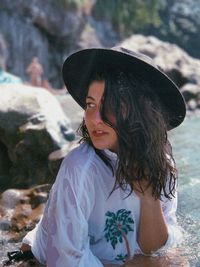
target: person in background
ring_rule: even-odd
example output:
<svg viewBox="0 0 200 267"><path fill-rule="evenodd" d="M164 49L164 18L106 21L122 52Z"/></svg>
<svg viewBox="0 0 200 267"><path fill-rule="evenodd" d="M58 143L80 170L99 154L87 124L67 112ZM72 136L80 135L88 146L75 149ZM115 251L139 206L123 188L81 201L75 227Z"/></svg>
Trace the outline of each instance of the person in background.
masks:
<svg viewBox="0 0 200 267"><path fill-rule="evenodd" d="M89 266L94 267L129 266L130 262L139 255L149 256L162 254L172 247L176 246L181 240L181 231L178 226L176 218L177 200L177 172L171 146L168 140L168 131L180 125L184 119L186 110L183 98L176 85L146 56L121 47L116 47L111 49L93 48L79 51L69 56L63 64L63 78L68 91L74 99L85 111L83 121L78 130L82 137L79 145L68 154L63 161L52 189L42 218L34 230L28 233L23 240L22 251L31 250L35 258L41 263L50 267L84 267Z"/></svg>
<svg viewBox="0 0 200 267"><path fill-rule="evenodd" d="M33 57L31 62L29 66L27 67L26 71L27 73L30 77L30 83L32 86L41 87L42 87L42 76L44 72L43 69L42 65L40 63L38 58L37 57Z"/></svg>

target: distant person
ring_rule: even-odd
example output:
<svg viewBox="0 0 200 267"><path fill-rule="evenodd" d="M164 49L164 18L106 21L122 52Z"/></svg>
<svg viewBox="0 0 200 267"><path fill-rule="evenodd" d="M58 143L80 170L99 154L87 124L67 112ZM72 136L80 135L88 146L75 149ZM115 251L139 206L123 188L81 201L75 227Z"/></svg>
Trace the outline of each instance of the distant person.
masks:
<svg viewBox="0 0 200 267"><path fill-rule="evenodd" d="M23 240L22 250L24 254L31 252L39 262L49 267L99 267L124 266L138 255L156 255L178 244L181 239L181 232L177 224L176 216L177 202L177 172L170 145L167 136L167 132L181 124L184 119L186 110L184 100L176 85L145 56L123 48L111 49L86 49L73 54L66 59L63 68L63 78L68 91L74 99L85 111L84 118L79 130L82 137L81 144L67 155L62 164L52 190L42 218L36 228L27 234Z"/></svg>
<svg viewBox="0 0 200 267"><path fill-rule="evenodd" d="M26 71L27 73L30 77L30 83L32 86L41 87L42 85L42 77L44 70L43 72L43 68L42 66L39 62L38 58L37 57L33 57L33 58L30 64L27 68Z"/></svg>

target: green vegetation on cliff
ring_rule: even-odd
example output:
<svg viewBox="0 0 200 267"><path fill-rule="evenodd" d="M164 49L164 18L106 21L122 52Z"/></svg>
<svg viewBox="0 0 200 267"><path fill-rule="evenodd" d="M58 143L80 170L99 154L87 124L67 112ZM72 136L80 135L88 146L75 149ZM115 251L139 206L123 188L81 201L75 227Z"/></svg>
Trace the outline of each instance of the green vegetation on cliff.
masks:
<svg viewBox="0 0 200 267"><path fill-rule="evenodd" d="M88 0L57 0L57 4L63 8L66 9L76 9L84 5L87 1Z"/></svg>
<svg viewBox="0 0 200 267"><path fill-rule="evenodd" d="M109 1L101 0L97 0L94 8L94 12L95 16L99 19L104 19L111 22L115 28L122 36L126 36L140 31L144 31L147 26L151 25L157 27L161 25L161 19L159 15L160 10L162 10L165 6L165 0L148 0L150 1L142 0L107 0Z"/></svg>
<svg viewBox="0 0 200 267"><path fill-rule="evenodd" d="M123 36L131 35L134 32L144 31L149 25L156 27L159 27L161 24L161 19L159 13L162 9L163 10L166 4L166 0L112 0L60 0L56 0L58 5L66 10L71 9L78 9L84 7L93 7L93 13L97 19L109 21L119 33Z"/></svg>

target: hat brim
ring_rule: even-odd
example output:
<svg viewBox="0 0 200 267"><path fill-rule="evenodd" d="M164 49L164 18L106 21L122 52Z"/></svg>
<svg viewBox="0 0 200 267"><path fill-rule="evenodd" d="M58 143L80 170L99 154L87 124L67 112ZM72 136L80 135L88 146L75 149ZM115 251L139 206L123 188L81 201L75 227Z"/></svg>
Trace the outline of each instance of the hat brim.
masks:
<svg viewBox="0 0 200 267"><path fill-rule="evenodd" d="M151 87L158 96L164 109L168 116L169 121L168 130L172 129L181 124L185 117L186 111L185 102L183 97L175 83L163 72L151 62L144 55L138 54L123 48L104 49L100 48L92 48L79 51L73 54L66 59L63 65L62 73L64 82L68 91L77 103L83 108L85 107L85 99L88 88L88 82L92 73L93 73L95 69L100 69L119 68L125 71L131 72L135 75L148 82Z"/></svg>

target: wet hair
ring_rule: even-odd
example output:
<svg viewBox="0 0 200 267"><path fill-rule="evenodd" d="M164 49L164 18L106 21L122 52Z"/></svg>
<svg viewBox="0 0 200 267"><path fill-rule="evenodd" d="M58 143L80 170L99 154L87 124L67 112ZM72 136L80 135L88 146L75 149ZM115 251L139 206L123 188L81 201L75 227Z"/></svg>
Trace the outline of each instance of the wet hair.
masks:
<svg viewBox="0 0 200 267"><path fill-rule="evenodd" d="M115 174L116 178L115 184L111 193L119 187L125 191L130 187L129 194L138 189L134 188L134 181L138 182L140 192L144 193L144 189L141 185L141 181L145 180L148 186L152 186L152 194L155 199L162 199L162 195L170 199L174 196L177 173L172 153L172 149L167 137L167 130L168 122L167 115L157 96L148 83L131 73L124 72L120 70L111 70L113 71L96 72L91 75L88 86L94 81L105 81L105 88L100 111L102 119L104 122L115 130L118 138L118 166L116 172L113 168L109 160L102 151L94 148L96 152L107 165L112 169ZM92 142L88 133L84 120L78 130L82 137L81 141L86 141L93 146ZM116 120L115 126L109 120L109 114L115 115Z"/></svg>

